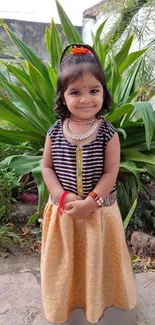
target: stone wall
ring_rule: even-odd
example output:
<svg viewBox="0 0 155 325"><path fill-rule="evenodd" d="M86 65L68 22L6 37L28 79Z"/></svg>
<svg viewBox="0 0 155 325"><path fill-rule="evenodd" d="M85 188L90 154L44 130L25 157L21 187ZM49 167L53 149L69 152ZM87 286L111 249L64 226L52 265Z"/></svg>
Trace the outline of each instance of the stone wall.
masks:
<svg viewBox="0 0 155 325"><path fill-rule="evenodd" d="M40 59L45 61L50 59L49 58L46 48L45 39L45 32L46 26L49 27L49 23L32 22L28 21L23 21L11 19L5 19L5 21L4 21L12 31L34 51ZM8 41L7 42L7 44L13 46L12 42L3 28L4 27L0 27L0 40ZM57 27L60 33L60 36L63 43L65 40L62 32L62 28L60 24L57 24ZM82 34L82 26L77 26L79 27L76 27L79 33ZM0 52L0 58L4 58L4 54ZM9 47L8 48L10 51Z"/></svg>

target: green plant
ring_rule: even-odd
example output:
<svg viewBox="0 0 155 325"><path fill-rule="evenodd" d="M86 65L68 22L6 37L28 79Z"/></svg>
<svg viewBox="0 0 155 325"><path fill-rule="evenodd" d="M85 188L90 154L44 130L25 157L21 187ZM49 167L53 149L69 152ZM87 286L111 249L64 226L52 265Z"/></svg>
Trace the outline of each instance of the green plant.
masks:
<svg viewBox="0 0 155 325"><path fill-rule="evenodd" d="M9 224L5 224L7 225L0 226L0 245L1 247L6 246L6 244L14 242L16 243L20 241L20 240L19 236L14 233L15 232L10 231L10 226Z"/></svg>
<svg viewBox="0 0 155 325"><path fill-rule="evenodd" d="M17 132L4 129L0 129L0 141L12 145L19 145L27 151L28 154L12 156L5 159L3 163L3 167L8 167L15 170L18 177L31 172L37 183L39 195L39 212L33 216L33 221L38 217L47 198L48 194L41 173L42 151L48 127L54 123L55 119L53 112L57 75L57 70L62 48L60 37L53 19L50 26L51 27L46 29L46 39L47 49L50 55L51 60L47 66L43 64L35 54L4 24L4 27L9 36L13 41L20 51L26 62L25 67L15 67L10 64L5 66L9 76L14 76L20 83L20 87L10 82L8 77L1 70L0 75L0 85L9 95L11 100L1 93L0 98L0 117L14 124L21 129ZM154 131L155 123L155 116L151 104L147 102L135 102L137 94L136 83L136 79L143 60L143 56L147 49L134 52L129 54L133 39L133 35L127 38L120 50L116 53L112 50L107 53L100 37L105 24L102 23L94 37L93 47L97 53L102 63L109 88L113 95L113 104L110 111L104 117L115 126L119 134L121 146L121 157L120 172L128 173L129 177L133 174L134 188L133 196L130 201L128 214L124 216L124 225L126 229L136 206L140 186L139 175L140 172L147 171L150 175L150 170L154 170L155 162L154 154L155 144L155 135ZM82 43L82 39L57 0L56 2L63 30L68 43ZM127 191L127 183L124 183L123 192Z"/></svg>
<svg viewBox="0 0 155 325"><path fill-rule="evenodd" d="M8 146L7 144L3 143L0 142L0 162L2 161L9 156L18 155L20 155L24 153L25 151L23 147L21 149L20 145L16 146L10 146L12 145Z"/></svg>
<svg viewBox="0 0 155 325"><path fill-rule="evenodd" d="M22 147L20 145L14 146L13 147L10 143L9 147L8 144L0 142L0 162L6 158L7 157L13 155L19 155L24 153L25 151L24 147L20 148ZM0 128L5 129L12 131L16 131L20 129L18 128L13 124L0 118Z"/></svg>
<svg viewBox="0 0 155 325"><path fill-rule="evenodd" d="M19 185L17 176L15 175L14 171L7 171L7 169L2 169L0 166L0 222L3 223L8 223L10 220L10 216L12 203L14 200L12 197L12 189L17 186Z"/></svg>

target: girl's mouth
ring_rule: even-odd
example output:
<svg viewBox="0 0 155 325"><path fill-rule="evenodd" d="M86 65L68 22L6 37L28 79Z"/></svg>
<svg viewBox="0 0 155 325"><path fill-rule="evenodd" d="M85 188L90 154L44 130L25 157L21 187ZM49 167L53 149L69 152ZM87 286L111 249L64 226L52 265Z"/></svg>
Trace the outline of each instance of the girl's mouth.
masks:
<svg viewBox="0 0 155 325"><path fill-rule="evenodd" d="M76 107L79 109L91 109L95 107L93 106L90 106L86 107Z"/></svg>

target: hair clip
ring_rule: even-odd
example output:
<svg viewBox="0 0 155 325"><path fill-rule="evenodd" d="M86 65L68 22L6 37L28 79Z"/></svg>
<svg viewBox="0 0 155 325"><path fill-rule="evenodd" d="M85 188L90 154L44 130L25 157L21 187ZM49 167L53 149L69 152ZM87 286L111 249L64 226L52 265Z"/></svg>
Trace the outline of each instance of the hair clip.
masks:
<svg viewBox="0 0 155 325"><path fill-rule="evenodd" d="M91 55L92 55L91 51L89 49L82 47L76 47L72 49L71 53L74 55L84 54L89 53Z"/></svg>

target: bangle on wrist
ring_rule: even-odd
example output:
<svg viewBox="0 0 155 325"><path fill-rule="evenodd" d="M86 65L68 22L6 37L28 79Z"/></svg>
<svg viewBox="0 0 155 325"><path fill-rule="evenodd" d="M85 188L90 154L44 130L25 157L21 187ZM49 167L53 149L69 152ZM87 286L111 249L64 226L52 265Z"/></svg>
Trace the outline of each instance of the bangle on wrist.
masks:
<svg viewBox="0 0 155 325"><path fill-rule="evenodd" d="M100 207L101 207L103 203L103 198L98 195L97 193L92 191L92 192L89 193L88 196L92 197L96 202L99 208Z"/></svg>
<svg viewBox="0 0 155 325"><path fill-rule="evenodd" d="M68 191L64 191L60 198L59 205L58 206L58 210L61 215L62 215L63 211L63 202L67 194L69 194L69 192Z"/></svg>

